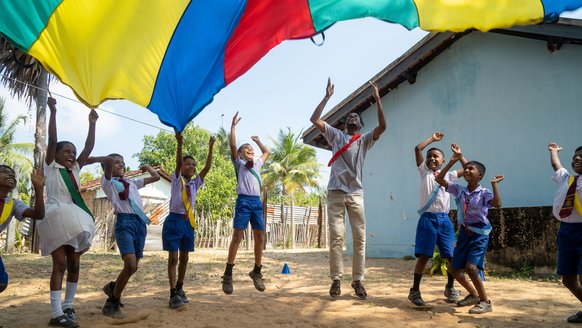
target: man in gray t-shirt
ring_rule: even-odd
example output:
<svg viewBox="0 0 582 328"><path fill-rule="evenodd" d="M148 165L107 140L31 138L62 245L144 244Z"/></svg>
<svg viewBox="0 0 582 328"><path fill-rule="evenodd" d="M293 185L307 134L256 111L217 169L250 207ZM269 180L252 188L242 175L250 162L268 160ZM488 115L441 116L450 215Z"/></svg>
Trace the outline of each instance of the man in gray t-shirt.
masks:
<svg viewBox="0 0 582 328"><path fill-rule="evenodd" d="M351 285L358 297L365 299L367 294L363 284L365 267L365 248L366 230L364 204L364 193L362 183L362 171L365 157L367 152L386 129L386 124L381 100L378 89L375 83L370 83L377 106L378 126L371 131L363 134L359 133L363 123L358 113L351 113L347 116L346 125L346 133L331 126L321 119L322 112L329 98L333 95L334 86L328 78L326 94L311 116L311 121L322 133L331 146L333 155L328 165L332 167L328 187L328 219L330 239L330 276L333 281L329 292L331 297L338 297L341 293L341 280L343 273L343 252L345 225L345 214L347 209L352 230L353 244L353 281Z"/></svg>

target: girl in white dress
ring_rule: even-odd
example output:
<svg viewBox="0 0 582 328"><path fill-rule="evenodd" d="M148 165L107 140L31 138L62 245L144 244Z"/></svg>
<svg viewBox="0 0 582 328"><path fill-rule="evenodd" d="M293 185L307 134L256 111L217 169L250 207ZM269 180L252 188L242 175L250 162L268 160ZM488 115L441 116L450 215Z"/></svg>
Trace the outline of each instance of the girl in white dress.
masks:
<svg viewBox="0 0 582 328"><path fill-rule="evenodd" d="M50 283L50 299L52 315L49 325L64 327L77 327L77 319L73 306L79 275L80 261L80 255L90 248L95 232L94 219L82 200L79 193L79 173L93 149L95 138L95 126L99 115L92 109L89 115L89 130L83 151L76 157L76 147L68 141L57 142L56 113L56 100L51 97L47 103L50 109L50 115L48 133L48 142L44 168L46 191L46 215L44 220L39 221L38 229L41 240L41 251L43 256L51 254L53 265ZM65 271L67 271L67 279L65 295L65 300L61 304L62 283Z"/></svg>

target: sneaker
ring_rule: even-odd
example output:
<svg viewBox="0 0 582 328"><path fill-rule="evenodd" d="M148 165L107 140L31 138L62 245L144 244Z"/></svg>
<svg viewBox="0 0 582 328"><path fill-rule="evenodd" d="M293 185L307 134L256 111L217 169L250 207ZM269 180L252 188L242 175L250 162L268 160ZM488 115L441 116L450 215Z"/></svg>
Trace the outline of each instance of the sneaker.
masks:
<svg viewBox="0 0 582 328"><path fill-rule="evenodd" d="M110 299L108 299L102 308L102 313L107 316L109 316L115 318L122 318L124 317L120 309L120 308L124 306L120 301L116 301L116 302Z"/></svg>
<svg viewBox="0 0 582 328"><path fill-rule="evenodd" d="M49 322L49 326L74 328L78 327L77 323L71 320L65 315L61 315L61 316L55 318L51 318Z"/></svg>
<svg viewBox="0 0 582 328"><path fill-rule="evenodd" d="M445 287L444 295L446 298L446 302L449 303L457 303L460 299L460 295L461 295L460 291L456 289L453 287Z"/></svg>
<svg viewBox="0 0 582 328"><path fill-rule="evenodd" d="M104 286L102 290L108 297L112 297L115 285L115 282L111 281Z"/></svg>
<svg viewBox="0 0 582 328"><path fill-rule="evenodd" d="M177 293L181 298L183 303L189 303L189 301L185 294L185 292L181 289L177 291Z"/></svg>
<svg viewBox="0 0 582 328"><path fill-rule="evenodd" d="M72 308L66 308L68 309L63 309L64 314L72 321L77 322L77 316L74 309Z"/></svg>
<svg viewBox="0 0 582 328"><path fill-rule="evenodd" d="M463 299L457 302L457 306L460 307L474 305L478 304L480 301L479 297L478 296L474 296L470 294Z"/></svg>
<svg viewBox="0 0 582 328"><path fill-rule="evenodd" d="M364 300L367 298L367 294L364 286L361 281L353 281L351 285L351 286L354 290L357 297Z"/></svg>
<svg viewBox="0 0 582 328"><path fill-rule="evenodd" d="M425 301L422 299L420 290L418 290L410 289L409 296L408 294L408 298L414 305L418 306L422 306L426 305Z"/></svg>
<svg viewBox="0 0 582 328"><path fill-rule="evenodd" d="M330 296L334 298L340 296L341 294L341 281L339 280L333 280L332 284L329 291Z"/></svg>
<svg viewBox="0 0 582 328"><path fill-rule="evenodd" d="M233 293L233 277L228 275L225 275L221 277L222 279L222 289L224 293L229 295Z"/></svg>
<svg viewBox="0 0 582 328"><path fill-rule="evenodd" d="M481 314L489 312L492 312L492 306L490 301L484 302L486 301L481 301L478 303L472 308L468 311L471 314Z"/></svg>
<svg viewBox="0 0 582 328"><path fill-rule="evenodd" d="M253 281L255 287L258 291L263 292L265 289L265 287L262 274L260 273L255 273L253 269L250 273L249 271L249 276Z"/></svg>
<svg viewBox="0 0 582 328"><path fill-rule="evenodd" d="M174 296L170 297L169 302L169 307L173 309L176 309L185 305L180 295L176 294Z"/></svg>
<svg viewBox="0 0 582 328"><path fill-rule="evenodd" d="M570 316L567 318L567 322L572 323L582 323L582 311L581 313L580 311L575 314Z"/></svg>

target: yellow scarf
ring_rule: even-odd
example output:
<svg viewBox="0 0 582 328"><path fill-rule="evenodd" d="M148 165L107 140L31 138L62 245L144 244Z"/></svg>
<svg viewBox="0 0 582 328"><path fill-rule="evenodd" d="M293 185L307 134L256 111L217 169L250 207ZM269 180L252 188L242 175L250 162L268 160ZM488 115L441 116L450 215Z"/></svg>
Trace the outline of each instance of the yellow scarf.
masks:
<svg viewBox="0 0 582 328"><path fill-rule="evenodd" d="M186 210L187 215L191 225L195 230L197 226L195 218L193 209L191 203L191 201L186 190L187 186L186 185L185 179L181 176L182 190L181 195L182 193L182 199L184 203Z"/></svg>
<svg viewBox="0 0 582 328"><path fill-rule="evenodd" d="M4 223L9 217L12 211L14 203L14 201L11 197L10 200L9 199L8 203L4 203L4 207L3 208L2 213L0 213L0 225Z"/></svg>
<svg viewBox="0 0 582 328"><path fill-rule="evenodd" d="M577 190L574 195L574 208L578 213L581 217L582 215L582 204L579 197ZM573 176L569 177L568 188L573 184L575 177Z"/></svg>

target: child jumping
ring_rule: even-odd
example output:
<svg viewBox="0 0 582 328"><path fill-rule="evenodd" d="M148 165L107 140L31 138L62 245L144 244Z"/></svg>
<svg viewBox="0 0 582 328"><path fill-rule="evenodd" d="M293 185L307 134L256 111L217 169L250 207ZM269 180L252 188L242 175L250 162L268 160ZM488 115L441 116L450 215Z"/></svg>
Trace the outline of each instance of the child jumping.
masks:
<svg viewBox="0 0 582 328"><path fill-rule="evenodd" d="M196 176L196 162L192 156L182 156L183 137L181 133L176 133L177 146L175 171L171 179L170 213L164 222L162 231L163 249L168 252L168 275L170 286L170 293L169 306L174 309L182 306L189 302L183 290L183 284L189 258L189 252L194 251L194 230L196 226L194 207L198 191L211 167L213 148L215 141L214 137L210 136L208 154L204 168ZM176 281L176 269L178 265L178 276Z"/></svg>
<svg viewBox="0 0 582 328"><path fill-rule="evenodd" d="M552 178L559 186L554 198L553 207L553 214L556 219L560 221L560 227L557 236L558 259L557 268L557 274L562 276L562 282L578 300L582 302L582 287L580 282L582 271L582 254L579 247L582 243L582 179L578 179L582 171L582 145L575 150L571 165L575 175L570 174L561 164L558 153L563 148L552 142L548 147L550 154L552 167L555 171ZM567 322L572 323L582 323L582 313L580 311L567 318Z"/></svg>
<svg viewBox="0 0 582 328"><path fill-rule="evenodd" d="M143 250L147 233L147 225L150 221L143 211L143 203L138 190L150 183L157 182L161 178L156 171L149 165L144 165L139 169L143 172L148 172L151 177L125 180L123 177L125 173L125 164L123 156L116 154L111 154L105 157L97 157L91 158L91 162L98 162L102 165L104 172L101 182L102 189L111 202L116 216L115 237L124 265L115 282L111 281L102 288L108 298L102 308L103 315L119 318L124 317L119 307L123 306L120 299L123 291L130 277L137 271L139 259L143 257Z"/></svg>
<svg viewBox="0 0 582 328"><path fill-rule="evenodd" d="M445 187L447 192L451 193L455 198L457 205L457 220L460 230L452 261L452 270L456 280L470 293L464 299L457 301L457 306L475 306L468 311L472 314L480 314L492 311L491 303L487 296L479 271L484 269L484 261L489 239L489 234L492 228L487 216L489 207L501 207L501 200L497 184L503 180L503 175L497 175L491 180L492 192L478 184L485 175L486 170L484 165L476 161L468 161L464 167L463 176L467 183L466 187L447 181L445 177L453 165L463 157L459 147L454 144L450 147L454 154L449 162L436 177L436 182ZM463 270L467 272L473 284L469 282Z"/></svg>
<svg viewBox="0 0 582 328"><path fill-rule="evenodd" d="M50 109L50 114L48 130L48 142L44 166L44 173L47 197L46 202L46 218L38 223L38 230L41 242L41 252L43 256L52 255L52 271L50 281L50 301L52 313L49 325L63 327L77 327L77 318L73 305L79 278L80 256L91 246L95 232L94 218L79 194L79 172L86 163L94 145L95 137L95 126L99 115L92 109L89 115L89 129L84 148L78 156L75 146L71 142L65 141L57 142L56 110L56 102L55 98L49 98L47 102ZM64 302L61 304L62 283L65 271L67 272L67 279Z"/></svg>
<svg viewBox="0 0 582 328"><path fill-rule="evenodd" d="M262 203L260 198L261 188L261 169L268 158L270 153L267 148L263 145L258 136L252 136L251 138L257 145L260 149L262 153L261 157L257 159L254 158L255 153L251 145L247 143L240 146L237 151L235 134L236 126L240 120L237 112L233 118L229 140L230 145L231 159L234 165L237 178L237 186L236 191L238 196L236 201L235 214L233 225L233 237L229 249L228 258L225 271L222 277L222 289L225 294L233 294L233 269L237 251L245 230L248 227L249 221L253 230L255 263L253 270L250 271L249 275L258 291L263 292L265 287L261 270L265 225L263 218L263 212Z"/></svg>
<svg viewBox="0 0 582 328"><path fill-rule="evenodd" d="M4 231L9 225L13 217L22 222L25 217L40 220L44 218L45 212L43 191L44 177L34 172L31 176L31 180L35 195L35 201L34 208L29 207L21 201L10 197L10 193L16 188L17 182L15 173L13 169L6 165L0 165L0 232ZM8 284L8 276L0 255L0 293L6 289Z"/></svg>
<svg viewBox="0 0 582 328"><path fill-rule="evenodd" d="M450 197L443 187L436 183L435 178L445 159L444 152L438 148L430 148L427 152L425 162L422 152L430 143L441 141L445 135L440 132L435 132L432 136L418 144L415 148L416 165L420 176L420 208L417 212L421 215L417 226L415 242L415 255L418 259L415 268L413 286L410 290L408 298L412 303L418 306L424 306L426 302L421 298L420 284L423 272L429 259L433 257L435 245L438 245L441 257L447 261L447 274L448 280L444 292L447 303L455 303L459 300L460 292L454 288L454 278L450 266L456 239L453 225L449 216L450 206ZM463 172L462 168L446 174L445 179L449 181L456 180ZM463 164L467 161L462 157L460 162Z"/></svg>

